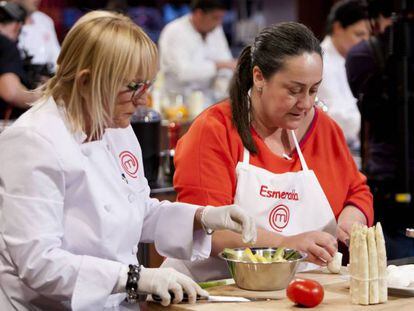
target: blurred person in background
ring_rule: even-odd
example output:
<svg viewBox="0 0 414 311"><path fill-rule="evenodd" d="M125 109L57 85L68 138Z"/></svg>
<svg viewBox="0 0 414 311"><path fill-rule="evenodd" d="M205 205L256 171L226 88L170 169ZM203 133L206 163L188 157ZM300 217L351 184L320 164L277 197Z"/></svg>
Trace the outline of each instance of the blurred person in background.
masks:
<svg viewBox="0 0 414 311"><path fill-rule="evenodd" d="M368 41L364 41L353 47L348 54L346 61L346 68L350 86L354 96L358 98L358 106L361 112L362 120L362 167L374 196L375 219L382 222L387 251L387 258L392 259L414 256L414 239L406 236L406 228L412 228L414 224L414 205L411 201L409 205L397 199L397 193L401 193L401 186L404 179L401 175L401 170L406 171L411 177L410 183L411 195L414 188L414 142L408 140L409 168L405 167L404 162L401 158L403 152L401 138L400 125L403 121L399 113L401 106L402 78L406 69L408 77L407 90L409 94L409 112L405 115L410 123L409 132L414 133L413 100L414 56L411 47L407 54L407 45L414 43L414 19L408 19L407 28L407 36L402 27L402 21L406 22L408 17L414 13L414 1L407 1L409 9L406 17L395 5L403 1L371 0L369 4L369 12L373 20L373 27L375 34ZM401 66L401 60L407 55L408 66L404 70ZM395 9L396 17L394 24L391 16Z"/></svg>
<svg viewBox="0 0 414 311"><path fill-rule="evenodd" d="M222 22L227 9L223 1L217 0L193 0L191 6L191 13L175 20L165 26L161 33L159 42L160 54L160 68L165 77L164 91L182 95L187 98L195 91L201 91L204 96L204 103L205 107L227 96L227 88L236 62L232 56L222 26Z"/></svg>
<svg viewBox="0 0 414 311"><path fill-rule="evenodd" d="M351 227L355 222L369 225L373 223L372 196L366 183L366 178L358 171L340 128L331 118L315 105L315 98L322 79L323 63L320 43L306 26L292 22L277 24L263 29L256 37L253 43L242 50L230 88L230 98L208 108L195 119L187 133L178 141L174 161L175 165L174 186L180 202L218 206L225 204L237 204L254 218L259 226L256 247L287 247L306 252L311 263L323 265L331 261L338 247L337 240L347 244ZM200 281L230 277L224 261L216 257L212 257L207 260L192 262L168 258L163 265L176 268ZM225 248L247 247L240 238L228 231L213 233L213 255L215 256Z"/></svg>
<svg viewBox="0 0 414 311"><path fill-rule="evenodd" d="M148 183L144 176L141 147L130 125L130 119L137 107L146 103L146 93L157 71L158 59L156 46L142 30L126 16L104 11L93 11L83 16L66 36L58 60L57 72L42 89L42 98L0 135L0 310L104 310L123 310L119 305L126 307L125 297L130 302L136 302L139 293L160 295L163 305L181 302L185 291L193 303L197 295L208 295L194 281L172 269L142 267L137 260L138 242L154 243L159 254L192 260L209 257L211 247L210 230L229 229L243 233L245 242L255 242L256 228L251 217L234 205L216 208L150 199ZM131 305L130 309L137 310L138 305ZM170 290L176 296L172 301Z"/></svg>
<svg viewBox="0 0 414 311"><path fill-rule="evenodd" d="M60 51L60 46L57 37L53 20L46 14L38 10L41 2L41 0L10 0L22 6L26 10L28 15L21 31L18 42L18 46L22 53L24 58L28 57L30 62L32 65L43 66L47 66L51 72L55 71L56 62ZM38 70L42 70L38 66Z"/></svg>
<svg viewBox="0 0 414 311"><path fill-rule="evenodd" d="M2 1L0 3L0 119L7 120L16 118L29 107L28 103L35 101L39 96L28 91L28 87L30 83L26 73L23 68L23 62L17 47L17 41L21 28L26 16L26 12L18 4Z"/></svg>
<svg viewBox="0 0 414 311"><path fill-rule="evenodd" d="M361 41L368 39L370 30L367 12L365 4L361 1L357 0L343 0L336 3L332 8L328 16L327 23L327 35L324 39L321 44L323 51L324 64L323 73L323 79L318 91L318 99L322 101L328 108L328 113L340 126L344 132L348 144L351 150L358 151L360 147L360 124L361 120L359 111L356 103L356 99L351 92L347 79L345 67L345 58L350 48Z"/></svg>

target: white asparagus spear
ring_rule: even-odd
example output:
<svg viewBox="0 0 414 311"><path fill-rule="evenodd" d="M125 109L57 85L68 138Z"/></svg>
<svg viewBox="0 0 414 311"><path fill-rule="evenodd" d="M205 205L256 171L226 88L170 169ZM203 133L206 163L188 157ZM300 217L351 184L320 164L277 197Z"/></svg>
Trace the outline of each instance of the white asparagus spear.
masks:
<svg viewBox="0 0 414 311"><path fill-rule="evenodd" d="M349 249L350 257L349 272L351 277L350 282L350 288L351 302L354 304L359 304L359 283L357 279L356 280L358 270L358 266L359 242L358 236L360 231L360 226L356 223L352 226L351 235Z"/></svg>
<svg viewBox="0 0 414 311"><path fill-rule="evenodd" d="M359 235L359 273L358 277L360 281L359 284L359 304L365 305L369 305L369 269L368 258L367 235L367 228L368 227L364 226L361 231Z"/></svg>
<svg viewBox="0 0 414 311"><path fill-rule="evenodd" d="M375 229L376 228L372 227L368 229L367 235L368 245L369 267L369 304L379 304L379 293L378 270L378 262L377 249L375 237Z"/></svg>
<svg viewBox="0 0 414 311"><path fill-rule="evenodd" d="M378 261L378 266L379 288L379 302L382 303L388 301L387 282L387 261L385 243L384 237L381 224L378 222L376 225L375 235L376 233L376 242Z"/></svg>

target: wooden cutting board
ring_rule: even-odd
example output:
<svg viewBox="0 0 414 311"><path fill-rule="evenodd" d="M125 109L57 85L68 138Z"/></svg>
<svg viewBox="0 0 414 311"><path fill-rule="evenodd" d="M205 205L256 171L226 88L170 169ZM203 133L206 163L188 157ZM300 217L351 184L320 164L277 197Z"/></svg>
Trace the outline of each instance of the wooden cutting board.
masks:
<svg viewBox="0 0 414 311"><path fill-rule="evenodd" d="M273 291L251 291L238 288L234 283L233 285L229 285L221 286L214 287L208 290L211 295L220 296L233 296L251 298L258 298L279 299L286 298L285 290ZM331 274L325 269L318 270L311 273L298 273L295 277L300 277L312 279L317 281L323 285L342 283L347 280L341 275L347 273L345 266L341 272L343 274Z"/></svg>
<svg viewBox="0 0 414 311"><path fill-rule="evenodd" d="M306 309L295 306L291 301L287 299L285 290L277 291L268 291L264 292L243 290L234 285L227 285L208 289L209 293L216 296L236 296L250 298L269 298L269 301L242 302L234 303L217 303L201 302L194 305L184 304L173 305L167 308L154 303L146 303L141 306L141 311L162 311L170 310L185 311L189 310L200 311L214 311L219 310L227 311L234 310L238 311L271 310L295 310L302 311ZM375 310L383 310L414 311L414 297L395 297L389 296L389 300L386 304L372 305L368 306L352 305L350 300L349 289L349 283L343 275L339 274L331 274L324 270L320 270L307 273L298 273L295 277L300 277L313 279L319 282L324 286L325 294L323 302L313 310L345 311L362 310L368 311ZM340 273L346 274L346 270L344 267Z"/></svg>

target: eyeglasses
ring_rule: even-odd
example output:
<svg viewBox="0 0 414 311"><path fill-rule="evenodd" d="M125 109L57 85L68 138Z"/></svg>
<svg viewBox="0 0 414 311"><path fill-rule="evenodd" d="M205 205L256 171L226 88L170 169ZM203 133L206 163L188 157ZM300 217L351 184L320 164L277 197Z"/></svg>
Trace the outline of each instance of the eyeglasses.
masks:
<svg viewBox="0 0 414 311"><path fill-rule="evenodd" d="M128 90L131 91L132 91L131 100L131 101L135 102L137 100L146 92L150 90L154 82L153 80L146 80L148 81L136 82L132 82L127 85Z"/></svg>

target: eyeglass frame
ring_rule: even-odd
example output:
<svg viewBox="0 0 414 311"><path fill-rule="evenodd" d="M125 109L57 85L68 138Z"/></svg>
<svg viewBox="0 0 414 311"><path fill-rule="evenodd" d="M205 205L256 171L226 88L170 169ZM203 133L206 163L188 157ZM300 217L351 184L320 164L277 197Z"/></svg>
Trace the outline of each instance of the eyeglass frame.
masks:
<svg viewBox="0 0 414 311"><path fill-rule="evenodd" d="M135 102L135 99L140 97L146 92L149 90L150 90L154 83L154 80L144 80L146 81L136 82L132 81L127 85L128 91L132 91L131 100L133 102Z"/></svg>

